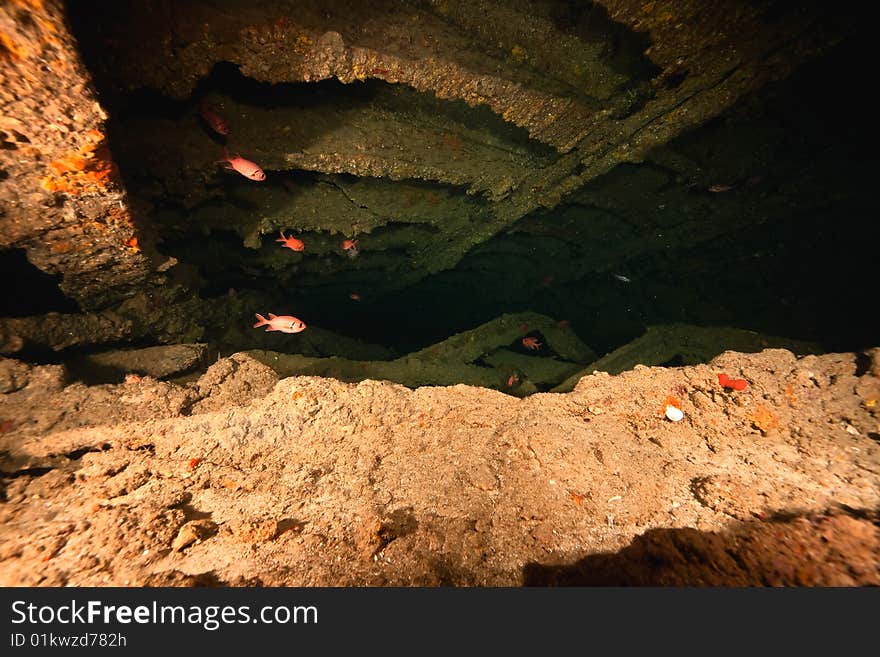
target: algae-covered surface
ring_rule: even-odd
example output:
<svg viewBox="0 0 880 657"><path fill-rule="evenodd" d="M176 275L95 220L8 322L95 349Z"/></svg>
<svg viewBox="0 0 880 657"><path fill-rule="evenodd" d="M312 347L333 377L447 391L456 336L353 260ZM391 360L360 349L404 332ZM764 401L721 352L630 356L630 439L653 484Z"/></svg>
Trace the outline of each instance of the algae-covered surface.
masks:
<svg viewBox="0 0 880 657"><path fill-rule="evenodd" d="M834 184L816 185L824 171L791 171L820 151L828 162L853 162L853 158L815 143L801 153L779 135L779 123L811 132L780 108L809 89L829 90L828 70L774 96L773 86L832 56L862 23L857 18L830 20L821 6L769 15L749 3L722 3L709 19L696 3L640 3L612 0L581 6L558 2L276 2L103 3L77 0L36 4L26 12L1 8L4 30L2 189L6 204L0 239L18 278L37 272L54 277L59 299L47 299L27 316L71 310L121 316L128 328L95 331L94 345L130 340L168 344L217 339L216 314L239 322L257 310L228 307L228 289L307 309L311 324L400 351L430 345L506 313L529 310L572 321L582 340L604 351L621 346L651 324L698 320L694 317L638 318L638 327L618 326L615 345L601 329L586 331L593 308L576 316L535 303L545 277L593 290L599 276L643 266L635 260L703 248L767 222L815 215L829 199L845 197L854 170L841 170ZM466 272L475 296L456 318L445 294L431 323L408 332L393 315L409 307L397 297L419 285L434 286L446 272ZM267 174L260 183L217 165L226 152L246 158ZM736 136L740 152L712 158L730 136L711 124L723 116L749 125ZM295 254L274 242L282 229L303 239L305 250ZM799 190L779 189L771 170L803 182ZM489 289L493 279L508 278L519 299ZM757 190L754 194L705 195L712 186ZM340 310L351 293L364 298L364 312ZM340 246L344 239L358 239L358 257L349 257ZM759 326L761 332L807 338L778 326ZM59 338L41 346L60 350L71 341ZM668 147L682 138L696 148ZM859 57L851 52L833 71Z"/></svg>

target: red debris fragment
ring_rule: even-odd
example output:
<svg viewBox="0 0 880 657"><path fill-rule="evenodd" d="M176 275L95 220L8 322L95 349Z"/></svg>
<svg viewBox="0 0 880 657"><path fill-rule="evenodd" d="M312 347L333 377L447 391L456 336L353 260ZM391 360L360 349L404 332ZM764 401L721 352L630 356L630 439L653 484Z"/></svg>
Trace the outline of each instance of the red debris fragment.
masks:
<svg viewBox="0 0 880 657"><path fill-rule="evenodd" d="M719 384L725 388L731 388L740 391L745 390L748 386L748 382L744 379L731 379L725 374L718 374Z"/></svg>

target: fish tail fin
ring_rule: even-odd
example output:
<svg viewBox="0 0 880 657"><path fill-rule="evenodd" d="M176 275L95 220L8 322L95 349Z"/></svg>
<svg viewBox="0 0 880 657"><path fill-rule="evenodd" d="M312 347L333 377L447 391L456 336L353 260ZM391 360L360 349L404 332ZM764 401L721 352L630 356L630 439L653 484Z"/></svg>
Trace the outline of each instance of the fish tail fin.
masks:
<svg viewBox="0 0 880 657"><path fill-rule="evenodd" d="M264 325L269 324L269 320L268 320L264 317L258 313L254 313L256 317L259 321L254 324L252 328L256 328ZM271 313L270 316L271 318Z"/></svg>

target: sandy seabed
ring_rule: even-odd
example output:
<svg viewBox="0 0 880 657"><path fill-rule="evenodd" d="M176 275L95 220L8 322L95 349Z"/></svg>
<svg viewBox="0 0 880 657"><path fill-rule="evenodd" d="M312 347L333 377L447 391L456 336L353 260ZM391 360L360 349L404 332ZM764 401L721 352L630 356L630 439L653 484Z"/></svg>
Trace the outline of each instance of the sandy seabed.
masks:
<svg viewBox="0 0 880 657"><path fill-rule="evenodd" d="M880 585L880 438L878 361L876 355L832 354L799 358L777 348L758 354L726 352L706 365L679 368L639 367L617 376L594 372L567 394L536 394L522 400L493 390L466 386L409 388L373 380L352 384L317 377L284 378L241 353L221 360L189 385L135 377L120 385L65 385L63 368L4 361L4 376L27 384L0 397L0 585L202 585L265 586L650 584L693 585ZM720 387L718 373L747 379L743 392ZM671 400L685 413L682 422L670 422L662 412Z"/></svg>

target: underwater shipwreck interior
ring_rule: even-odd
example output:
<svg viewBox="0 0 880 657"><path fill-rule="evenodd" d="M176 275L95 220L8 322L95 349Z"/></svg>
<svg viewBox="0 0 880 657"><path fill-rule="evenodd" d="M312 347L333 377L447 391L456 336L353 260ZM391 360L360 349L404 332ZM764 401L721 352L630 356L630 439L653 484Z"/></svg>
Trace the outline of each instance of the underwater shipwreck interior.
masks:
<svg viewBox="0 0 880 657"><path fill-rule="evenodd" d="M743 0L414 0L363 2L352 0L3 0L0 11L0 585L233 586L880 585L880 335L871 310L878 298L878 135L868 91L876 25L853 4Z"/></svg>

